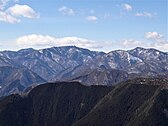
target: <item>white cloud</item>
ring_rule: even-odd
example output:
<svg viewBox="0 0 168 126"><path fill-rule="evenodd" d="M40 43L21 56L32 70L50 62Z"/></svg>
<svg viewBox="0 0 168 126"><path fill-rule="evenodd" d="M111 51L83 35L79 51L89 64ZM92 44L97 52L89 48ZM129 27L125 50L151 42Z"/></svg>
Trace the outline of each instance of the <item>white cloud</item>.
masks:
<svg viewBox="0 0 168 126"><path fill-rule="evenodd" d="M88 16L86 19L90 21L97 21L99 19L95 16Z"/></svg>
<svg viewBox="0 0 168 126"><path fill-rule="evenodd" d="M129 47L133 46L134 47L141 46L142 44L142 42L140 41L135 40L131 39L125 39L123 40L122 41L122 45L125 47Z"/></svg>
<svg viewBox="0 0 168 126"><path fill-rule="evenodd" d="M163 51L167 51L168 49L168 40L165 39L163 35L157 32L146 32L145 35L146 40L142 41L135 40L131 39L125 39L119 42L120 46L126 49L131 48L140 47L149 48L153 48Z"/></svg>
<svg viewBox="0 0 168 126"><path fill-rule="evenodd" d="M125 49L131 49L137 47L142 47L144 45L142 41L135 40L130 38L131 39L124 39L117 41L116 41L114 45L118 45L117 46L116 48Z"/></svg>
<svg viewBox="0 0 168 126"><path fill-rule="evenodd" d="M3 10L4 8L7 4L9 0L0 0L0 10Z"/></svg>
<svg viewBox="0 0 168 126"><path fill-rule="evenodd" d="M20 1L18 0L0 0L0 10L3 10L6 6L8 3L8 2L12 1L10 2L15 2L16 3Z"/></svg>
<svg viewBox="0 0 168 126"><path fill-rule="evenodd" d="M145 38L148 40L152 40L152 41L151 47L158 48L156 49L163 50L168 50L168 40L166 40L164 36L161 34L157 32L146 32L145 34Z"/></svg>
<svg viewBox="0 0 168 126"><path fill-rule="evenodd" d="M163 35L158 33L159 32L146 32L145 34L145 38L148 39L155 39L155 40L163 38Z"/></svg>
<svg viewBox="0 0 168 126"><path fill-rule="evenodd" d="M75 15L75 14L74 10L65 6L63 6L57 10L62 13L64 15L69 15L70 16Z"/></svg>
<svg viewBox="0 0 168 126"><path fill-rule="evenodd" d="M8 22L9 23L14 23L12 24L17 23L21 22L20 21L20 19L18 19L13 16L11 16L11 15L4 12L0 12L0 21Z"/></svg>
<svg viewBox="0 0 168 126"><path fill-rule="evenodd" d="M18 38L16 41L17 45L23 48L24 47L29 47L40 48L56 46L65 46L76 45L76 46L85 48L94 49L103 48L103 46L97 43L96 42L96 41L86 39L75 37L71 37L57 38L47 35L46 36L42 35L33 34L31 35L23 36Z"/></svg>
<svg viewBox="0 0 168 126"><path fill-rule="evenodd" d="M10 7L6 10L4 11L0 11L0 21L2 21L10 23L17 23L21 22L21 21L20 17L31 18L38 18L39 16L31 7L27 5L23 5L15 4L14 6Z"/></svg>
<svg viewBox="0 0 168 126"><path fill-rule="evenodd" d="M130 4L124 3L126 4L122 4L123 9L127 11L131 11L132 10L132 6Z"/></svg>
<svg viewBox="0 0 168 126"><path fill-rule="evenodd" d="M28 18L38 18L39 16L31 7L27 5L23 5L15 4L15 5L9 8L8 8L6 12L12 15L12 16L19 17L17 16L22 16Z"/></svg>
<svg viewBox="0 0 168 126"><path fill-rule="evenodd" d="M136 13L135 16L138 17L145 17L152 18L154 15L151 13L147 12L143 12L141 13Z"/></svg>
<svg viewBox="0 0 168 126"><path fill-rule="evenodd" d="M167 43L158 43L154 45L154 47L160 50L163 50L168 51L168 41L167 39Z"/></svg>
<svg viewBox="0 0 168 126"><path fill-rule="evenodd" d="M127 49L131 49L137 47L149 48L153 48L163 51L167 51L168 49L168 40L165 40L161 42L157 41L149 42L151 41L140 41L132 39L124 39L120 41L116 41L115 43L119 46L116 48Z"/></svg>

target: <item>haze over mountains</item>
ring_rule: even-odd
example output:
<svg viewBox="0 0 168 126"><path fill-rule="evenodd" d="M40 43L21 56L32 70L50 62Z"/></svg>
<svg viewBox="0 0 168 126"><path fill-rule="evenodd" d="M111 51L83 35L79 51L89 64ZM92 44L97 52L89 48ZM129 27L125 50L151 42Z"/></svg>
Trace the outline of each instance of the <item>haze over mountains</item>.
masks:
<svg viewBox="0 0 168 126"><path fill-rule="evenodd" d="M23 91L27 88L33 85L41 84L46 82L65 81L78 81L85 85L113 85L119 82L137 77L161 77L166 78L168 74L168 53L164 52L154 49L146 49L138 47L134 49L126 51L120 50L112 51L108 53L92 51L83 48L79 48L75 46L65 46L61 47L54 47L45 49L37 50L29 48L30 49L24 49L17 51L0 51L0 71L2 74L0 82L0 94L1 96Z"/></svg>

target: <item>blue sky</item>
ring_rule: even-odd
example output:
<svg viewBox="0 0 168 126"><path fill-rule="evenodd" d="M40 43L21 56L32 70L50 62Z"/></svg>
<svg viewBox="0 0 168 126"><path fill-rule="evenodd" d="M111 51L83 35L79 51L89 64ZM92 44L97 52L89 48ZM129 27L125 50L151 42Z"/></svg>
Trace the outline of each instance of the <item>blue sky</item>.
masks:
<svg viewBox="0 0 168 126"><path fill-rule="evenodd" d="M98 0L29 0L0 0L0 50L9 50L7 49L17 50L21 48L27 48L31 47L36 48L44 48L54 46L75 45L81 47L88 48L92 50L110 51L116 49L130 49L135 47L140 46L148 48L156 48L164 51L168 51L168 47L167 18L167 0Z"/></svg>

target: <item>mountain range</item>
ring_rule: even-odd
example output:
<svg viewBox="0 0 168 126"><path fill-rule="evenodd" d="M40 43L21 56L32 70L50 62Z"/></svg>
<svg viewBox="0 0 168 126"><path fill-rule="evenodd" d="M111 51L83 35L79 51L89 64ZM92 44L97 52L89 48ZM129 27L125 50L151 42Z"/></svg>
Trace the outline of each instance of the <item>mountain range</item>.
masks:
<svg viewBox="0 0 168 126"><path fill-rule="evenodd" d="M65 46L61 47L55 47L44 49L37 50L30 48L17 51L0 51L0 70L1 74L0 83L0 96L8 95L14 93L22 92L28 88L36 86L40 84L48 82L65 81L77 81L85 85L105 85L109 86L114 85L120 82L138 77L154 77L167 78L168 74L168 53L164 52L154 49L147 49L138 47L134 49L125 51L121 50L112 51L108 53L102 52L91 51L87 49L81 48L74 46Z"/></svg>
<svg viewBox="0 0 168 126"><path fill-rule="evenodd" d="M32 89L29 93L21 94L13 94L0 99L0 125L3 126L168 126L168 80L159 78L136 78L136 79L124 81L114 86L102 86L98 85L86 86L82 85L78 82L64 82L50 83L39 85Z"/></svg>

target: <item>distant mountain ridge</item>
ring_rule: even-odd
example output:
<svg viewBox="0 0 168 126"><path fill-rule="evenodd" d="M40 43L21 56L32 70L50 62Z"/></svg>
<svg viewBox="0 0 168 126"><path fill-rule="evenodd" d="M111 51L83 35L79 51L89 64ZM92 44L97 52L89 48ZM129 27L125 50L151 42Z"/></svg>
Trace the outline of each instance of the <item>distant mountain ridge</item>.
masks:
<svg viewBox="0 0 168 126"><path fill-rule="evenodd" d="M92 51L83 48L79 48L75 46L65 46L61 47L55 47L44 49L36 50L31 48L27 49L23 49L18 51L0 51L0 67L8 66L19 69L24 69L27 71L33 72L35 74L39 77L49 82L62 81L79 81L86 85L112 85L120 82L126 80L137 77L155 77L157 76L162 77L166 77L168 72L168 53L164 52L154 49L146 49L138 47L134 49L126 51L122 50L118 50L109 52L110 53ZM6 86L5 81L1 84L0 94L9 94L13 92L11 90L10 93L4 93ZM32 85L32 83L29 83L28 87ZM31 75L27 75L28 78ZM21 85L26 85L22 83Z"/></svg>
<svg viewBox="0 0 168 126"><path fill-rule="evenodd" d="M20 93L25 89L31 85L35 84L35 85L39 84L43 84L44 83L48 81L46 81L35 73L31 71L24 68L16 68L9 66L3 66L5 67L0 67L0 96L8 95L14 93Z"/></svg>

